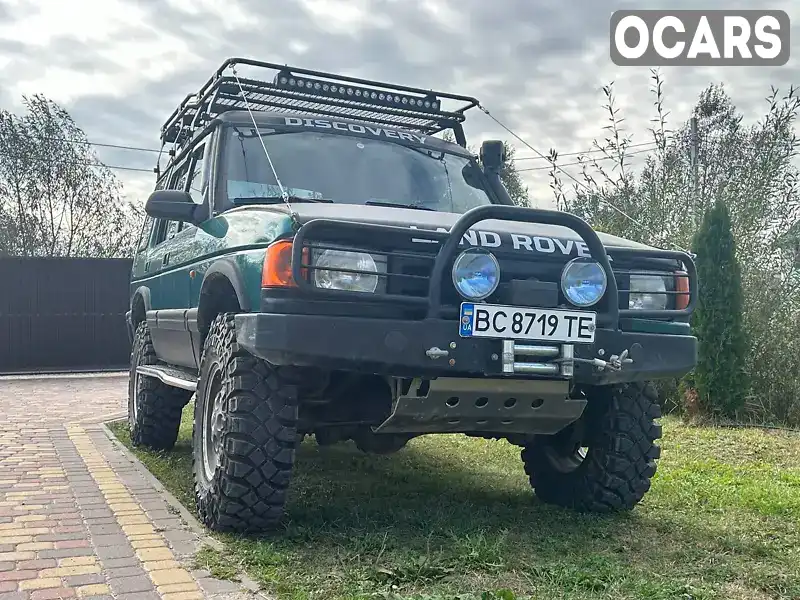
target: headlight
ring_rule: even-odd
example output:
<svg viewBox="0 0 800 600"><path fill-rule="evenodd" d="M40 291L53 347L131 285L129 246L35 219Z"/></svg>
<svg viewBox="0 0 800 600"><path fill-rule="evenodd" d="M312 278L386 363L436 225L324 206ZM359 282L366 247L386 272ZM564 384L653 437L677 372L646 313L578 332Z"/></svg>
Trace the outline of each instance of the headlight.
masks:
<svg viewBox="0 0 800 600"><path fill-rule="evenodd" d="M599 302L606 290L607 284L607 278L603 267L597 262L584 258L575 258L564 267L561 278L561 287L566 298L574 305L580 307L589 307Z"/></svg>
<svg viewBox="0 0 800 600"><path fill-rule="evenodd" d="M667 307L667 289L664 277L655 275L642 275L630 274L630 281L629 308L641 310L665 310Z"/></svg>
<svg viewBox="0 0 800 600"><path fill-rule="evenodd" d="M378 270L375 260L370 253L328 249L319 253L314 260L314 282L317 287L327 289L343 290L356 292L375 293L379 282ZM376 274L341 271L333 269L345 269L351 271L370 271Z"/></svg>
<svg viewBox="0 0 800 600"><path fill-rule="evenodd" d="M469 248L461 253L456 259L453 266L452 277L455 288L466 299L476 301L484 299L491 295L498 287L500 280L500 268L496 257L490 252L477 248Z"/></svg>

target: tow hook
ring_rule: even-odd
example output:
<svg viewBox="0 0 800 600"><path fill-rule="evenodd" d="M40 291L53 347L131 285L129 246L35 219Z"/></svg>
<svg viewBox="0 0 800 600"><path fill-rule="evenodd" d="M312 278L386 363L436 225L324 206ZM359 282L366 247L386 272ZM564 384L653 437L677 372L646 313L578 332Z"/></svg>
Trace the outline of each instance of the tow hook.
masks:
<svg viewBox="0 0 800 600"><path fill-rule="evenodd" d="M628 358L629 350L625 349L620 355L611 355L607 361L599 358L590 359L574 358L574 361L580 363L589 364L596 367L600 371L608 370L611 371L621 371L625 365L633 363L633 359Z"/></svg>

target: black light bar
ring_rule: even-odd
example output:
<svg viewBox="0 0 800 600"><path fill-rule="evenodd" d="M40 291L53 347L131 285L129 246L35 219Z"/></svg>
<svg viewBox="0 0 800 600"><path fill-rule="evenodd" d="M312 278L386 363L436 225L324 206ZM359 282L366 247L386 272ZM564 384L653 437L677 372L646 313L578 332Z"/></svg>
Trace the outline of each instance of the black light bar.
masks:
<svg viewBox="0 0 800 600"><path fill-rule="evenodd" d="M322 95L349 101L359 102L370 105L375 105L435 113L441 109L441 101L435 95L420 96L396 93L327 81L296 75L288 71L281 71L275 78L274 83L277 87L287 90L310 94L318 96Z"/></svg>

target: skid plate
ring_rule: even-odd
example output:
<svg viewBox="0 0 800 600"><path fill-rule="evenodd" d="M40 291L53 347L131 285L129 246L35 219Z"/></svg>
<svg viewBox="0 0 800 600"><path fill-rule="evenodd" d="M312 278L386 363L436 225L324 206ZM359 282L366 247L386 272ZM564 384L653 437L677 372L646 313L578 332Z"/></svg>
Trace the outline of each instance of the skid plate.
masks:
<svg viewBox="0 0 800 600"><path fill-rule="evenodd" d="M392 414L375 429L376 433L418 433L479 432L550 434L556 433L580 417L586 405L586 399L568 399L568 381L449 378L439 378L426 382L416 378L406 394L398 394L393 404Z"/></svg>

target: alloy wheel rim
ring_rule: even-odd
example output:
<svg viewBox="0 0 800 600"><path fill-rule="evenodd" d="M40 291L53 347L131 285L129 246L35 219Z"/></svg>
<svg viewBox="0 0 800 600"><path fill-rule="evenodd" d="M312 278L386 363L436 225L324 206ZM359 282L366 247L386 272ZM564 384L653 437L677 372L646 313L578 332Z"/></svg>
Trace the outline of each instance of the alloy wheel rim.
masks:
<svg viewBox="0 0 800 600"><path fill-rule="evenodd" d="M222 435L226 421L223 407L222 378L219 369L214 369L209 378L209 383L206 394L201 431L201 449L204 474L207 481L212 480L218 466L222 448Z"/></svg>

